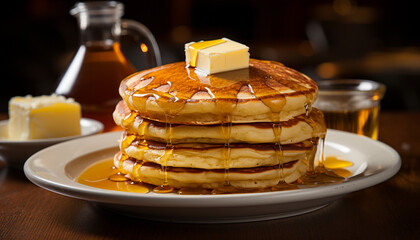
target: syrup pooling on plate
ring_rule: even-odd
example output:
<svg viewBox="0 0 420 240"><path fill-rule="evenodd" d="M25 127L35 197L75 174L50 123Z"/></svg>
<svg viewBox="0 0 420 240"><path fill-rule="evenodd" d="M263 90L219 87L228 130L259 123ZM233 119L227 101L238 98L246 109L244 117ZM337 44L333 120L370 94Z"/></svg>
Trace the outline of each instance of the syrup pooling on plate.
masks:
<svg viewBox="0 0 420 240"><path fill-rule="evenodd" d="M325 168L329 169L339 176L346 178L352 175L351 171L348 170L345 168L353 166L353 163L339 156L327 156L324 160L324 164Z"/></svg>
<svg viewBox="0 0 420 240"><path fill-rule="evenodd" d="M77 179L77 182L89 186L103 189L120 191L140 193L145 193L149 192L149 186L142 184L133 182L127 178L122 174L119 173L117 169L113 165L112 159L105 159L107 160L100 161L87 168Z"/></svg>
<svg viewBox="0 0 420 240"><path fill-rule="evenodd" d="M95 163L84 170L76 180L77 182L85 185L102 189L130 192L139 193L147 193L153 190L155 186L139 182L135 182L125 177L113 166L113 161L110 159L105 159ZM298 179L295 183L289 184L280 184L271 188L251 189L231 189L233 192L228 193L254 193L258 192L281 191L291 190L314 186L314 184L305 183ZM183 188L173 190L178 194L182 195L213 194L220 194L227 193L229 192L216 191L212 191L202 188ZM335 156L327 156L326 158L332 165L337 159L337 164L344 166L348 166L351 162ZM341 176L343 179L351 175L350 171L344 168L336 168L337 172L344 172L347 176ZM109 176L121 175L123 178L112 180ZM334 177L336 183L340 183L342 181ZM329 179L325 178L326 182L324 183L330 183ZM343 165L343 160L347 163Z"/></svg>

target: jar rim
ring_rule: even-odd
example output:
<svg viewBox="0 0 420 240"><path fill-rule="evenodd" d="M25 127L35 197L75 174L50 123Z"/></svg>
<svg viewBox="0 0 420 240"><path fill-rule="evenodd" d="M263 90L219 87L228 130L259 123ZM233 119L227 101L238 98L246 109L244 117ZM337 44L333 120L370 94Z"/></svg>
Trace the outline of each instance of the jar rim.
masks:
<svg viewBox="0 0 420 240"><path fill-rule="evenodd" d="M123 13L124 7L123 3L115 1L94 1L90 2L77 2L74 6L70 11L70 14L75 16L81 13L88 13L94 15L116 14L118 14L122 15Z"/></svg>
<svg viewBox="0 0 420 240"><path fill-rule="evenodd" d="M336 79L334 80L323 80L317 81L318 89L318 93L321 95L347 94L357 94L376 93L382 96L385 94L386 88L384 84L370 80L360 79Z"/></svg>

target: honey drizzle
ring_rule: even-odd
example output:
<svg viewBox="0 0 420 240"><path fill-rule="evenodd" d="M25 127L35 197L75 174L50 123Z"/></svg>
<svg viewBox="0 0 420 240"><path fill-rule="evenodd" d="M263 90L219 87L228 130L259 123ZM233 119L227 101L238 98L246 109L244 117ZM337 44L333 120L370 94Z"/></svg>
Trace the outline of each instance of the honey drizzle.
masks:
<svg viewBox="0 0 420 240"><path fill-rule="evenodd" d="M285 184L284 179L285 179L284 175L283 160L284 157L281 142L281 137L282 129L280 119L280 115L282 110L287 102L286 98L282 95L281 95L276 98L265 98L264 95L260 95L260 92L253 92L254 96L255 96L260 100L268 107L269 107L272 113L271 119L273 123L273 130L275 141L275 154L278 162L279 168L279 181L277 186L273 186L272 189L274 190ZM279 87L276 81L273 82L273 75L267 75L263 78L267 80L265 83L270 94L274 96L282 93L275 87ZM298 84L291 82L288 86L294 91L303 91L306 89ZM306 115L307 116L309 115L307 105L305 105ZM308 95L307 98L308 101Z"/></svg>
<svg viewBox="0 0 420 240"><path fill-rule="evenodd" d="M133 172L133 179L131 179L135 182L141 182L141 172L140 174L141 167L143 164L143 162L141 161L136 161L136 163L134 164L132 172Z"/></svg>
<svg viewBox="0 0 420 240"><path fill-rule="evenodd" d="M159 161L161 165L164 176L163 177L163 182L161 186L158 186L152 191L160 193L171 193L174 189L168 183L168 176L167 165L168 159L172 157L174 146L172 142L173 136L173 130L172 125L174 117L175 118L179 111L181 111L184 106L185 102L180 101L172 92L176 90L172 88L172 84L169 80L165 83L169 86L168 92L163 94L169 94L169 98L168 101L158 101L161 97L156 94L154 96L159 106L165 114L165 120L166 144L164 153L160 157Z"/></svg>
<svg viewBox="0 0 420 240"><path fill-rule="evenodd" d="M316 174L315 171L315 157L317 149L318 143L320 140L321 139L316 139L318 140L313 141L312 146L312 148L310 152L306 154L306 160L308 165L307 166L307 172L310 174Z"/></svg>
<svg viewBox="0 0 420 240"><path fill-rule="evenodd" d="M279 121L273 123L273 130L275 137L275 155L277 159L277 161L279 165L279 179L278 184L280 184L284 183L284 174L283 163L284 163L283 159L284 159L282 147L281 142L281 136L282 128L280 123Z"/></svg>
<svg viewBox="0 0 420 240"><path fill-rule="evenodd" d="M123 167L123 165L124 161L128 159L128 156L126 154L122 153L121 154L121 155L119 159L118 166L119 172L120 170L119 174L127 174Z"/></svg>
<svg viewBox="0 0 420 240"><path fill-rule="evenodd" d="M135 141L137 137L136 135L132 134L130 134L124 133L122 137L122 140L120 146L122 153L125 154L125 149L131 145L133 141Z"/></svg>
<svg viewBox="0 0 420 240"><path fill-rule="evenodd" d="M173 137L172 135L173 131L172 126L172 122L173 116L168 117L168 115L166 115L165 129L167 137L167 140L164 152L163 153L160 157L159 161L162 168L163 174L163 182L161 186L158 186L153 189L154 192L159 193L168 193L173 192L174 188L169 185L168 182L168 178L167 163L169 158L172 157L174 146L172 143L172 139Z"/></svg>
<svg viewBox="0 0 420 240"><path fill-rule="evenodd" d="M341 176L333 171L325 168L324 163L324 151L325 135L326 129L324 129L320 132L324 132L316 141L312 140L313 142L313 149L306 155L307 170L306 174L299 179L301 185L304 186L316 185L330 183L335 183L343 181L346 177ZM314 129L316 125L315 121L309 117L309 113L312 112L311 100L308 96L305 105L305 115L307 119L307 123ZM314 114L318 115L322 115L321 111L315 108ZM318 162L317 167L315 163L315 158L318 150Z"/></svg>
<svg viewBox="0 0 420 240"><path fill-rule="evenodd" d="M224 144L223 151L224 169L225 169L224 174L224 183L225 187L230 185L229 178L229 173L231 154L230 142L232 123L229 116L229 114L227 118L223 123L222 121L221 127L222 133L225 141Z"/></svg>
<svg viewBox="0 0 420 240"><path fill-rule="evenodd" d="M212 190L211 193L214 194L220 194L236 192L237 190L230 183L229 174L231 155L231 149L230 144L231 132L232 124L231 120L231 116L230 114L225 116L222 120L221 128L224 139L225 140L224 145L222 149L222 153L224 164L224 181L222 185L217 188Z"/></svg>
<svg viewBox="0 0 420 240"><path fill-rule="evenodd" d="M275 154L279 167L279 179L278 184L284 183L283 164L283 152L281 144L281 138L282 128L280 120L280 117L281 111L286 103L286 98L284 97L280 97L274 100L275 102L271 101L271 99L266 99L261 96L259 96L258 92L256 95L254 92L254 96L255 96L261 100L264 104L265 105L270 108L271 112L272 112L271 119L273 123L272 126L274 136L274 140L275 146L274 145Z"/></svg>
<svg viewBox="0 0 420 240"><path fill-rule="evenodd" d="M121 127L127 128L130 124L134 122L135 118L138 116L138 112L135 111L131 111L123 120L121 125L123 126Z"/></svg>
<svg viewBox="0 0 420 240"><path fill-rule="evenodd" d="M231 157L231 149L230 145L231 139L231 134L232 124L231 115L233 111L237 105L237 100L230 101L221 97L224 97L217 92L216 93L212 93L214 97L217 108L218 109L221 123L221 127L222 135L224 139L224 145L222 149L222 153L224 164L224 181L222 185L212 191L212 194L224 193L231 192L235 191L235 187L231 186L229 176L229 172ZM242 86L237 88L231 92L229 98L232 99L236 99L236 96Z"/></svg>
<svg viewBox="0 0 420 240"><path fill-rule="evenodd" d="M318 168L323 169L325 169L324 160L325 160L324 155L325 138L325 134L323 134L319 139L318 145L319 144L318 148L317 148L319 152L319 155Z"/></svg>
<svg viewBox="0 0 420 240"><path fill-rule="evenodd" d="M306 174L299 179L300 185L305 187L314 186L322 184L335 183L339 183L345 180L346 176L342 176L338 174L332 170L325 168L324 163L324 155L323 151L325 139L325 135L320 137L318 141L313 146L319 145L320 153L318 166L316 168L314 162L315 164L316 147L312 150L310 154L307 155L308 169Z"/></svg>

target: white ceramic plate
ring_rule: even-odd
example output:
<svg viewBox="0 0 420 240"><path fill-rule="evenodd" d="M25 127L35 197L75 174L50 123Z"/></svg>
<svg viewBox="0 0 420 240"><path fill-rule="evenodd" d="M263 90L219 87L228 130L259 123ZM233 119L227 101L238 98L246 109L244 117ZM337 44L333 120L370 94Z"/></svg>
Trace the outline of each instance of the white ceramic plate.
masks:
<svg viewBox="0 0 420 240"><path fill-rule="evenodd" d="M0 160L6 161L8 165L16 167L23 167L24 162L32 155L42 149L55 144L76 138L92 135L101 132L103 129L103 124L95 120L86 118L82 118L80 121L81 129L81 135L67 137L55 138L41 139L20 141L7 139L7 128L8 120L0 121Z"/></svg>
<svg viewBox="0 0 420 240"><path fill-rule="evenodd" d="M143 194L105 190L86 186L73 181L85 168L93 163L113 156L118 149L117 143L120 133L116 132L97 135L70 141L52 146L37 153L27 160L24 167L25 174L35 184L48 190L67 196L94 202L113 211L142 218L164 221L206 223L241 222L265 220L291 216L313 211L326 205L348 193L369 187L389 179L399 170L401 163L400 158L396 151L383 143L364 137L349 133L332 130L328 130L325 148L326 155L339 155L355 163L351 170L354 174L347 181L337 184L295 190L275 192L217 195L192 195L158 194L153 193Z"/></svg>

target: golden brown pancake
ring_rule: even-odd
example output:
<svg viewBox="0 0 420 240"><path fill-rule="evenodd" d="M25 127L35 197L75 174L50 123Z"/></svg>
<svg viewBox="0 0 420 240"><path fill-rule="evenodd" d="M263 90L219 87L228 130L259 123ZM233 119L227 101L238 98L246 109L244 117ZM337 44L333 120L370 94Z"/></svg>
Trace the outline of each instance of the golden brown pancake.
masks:
<svg viewBox="0 0 420 240"><path fill-rule="evenodd" d="M129 110L125 103L121 101L117 106L113 116L116 123L121 126L129 132L140 136L144 136L145 139L163 142L170 141L167 130L168 124L157 122L142 118L141 115L135 113ZM295 117L289 121L281 122L281 133L280 140L281 144L286 144L297 143L309 139L323 135L325 132L325 126L322 112L317 109L313 108L308 117L304 114ZM210 125L191 125L171 124L171 139L172 143L225 143L226 137L220 124ZM234 143L244 142L251 143L276 143L276 137L273 131L273 123L247 123L235 124L231 125L229 142Z"/></svg>
<svg viewBox="0 0 420 240"><path fill-rule="evenodd" d="M140 160L173 167L184 167L189 168L212 169L239 168L246 168L278 165L280 161L286 163L305 158L313 150L313 139L299 143L279 146L275 144L230 144L230 152L229 161L225 161L224 155L226 150L222 144L200 144L196 143L182 144L174 144L168 157L161 157L167 154L166 144L158 142L141 140L125 133L123 133L120 146L121 151L129 157Z"/></svg>
<svg viewBox="0 0 420 240"><path fill-rule="evenodd" d="M185 62L180 62L157 67L134 74L123 80L120 86L120 94L130 109L141 112L142 117L161 122L170 122L178 124L214 124L229 121L236 123L247 122L268 122L285 121L302 114L306 111L305 107L309 106L314 102L317 92L317 86L314 81L303 74L276 62L251 59L249 69L245 69L205 76L195 72L193 68L186 68Z"/></svg>
<svg viewBox="0 0 420 240"><path fill-rule="evenodd" d="M121 159L121 153L117 153L114 158L114 164L131 179L135 181L139 181L159 186L164 184L165 174L167 184L175 188L199 188L214 189L225 186L227 181L233 187L250 189L255 188L264 188L274 186L281 182L291 183L295 181L306 172L306 166L302 160L298 160L283 164L281 169L279 166L270 166L251 168L245 168L229 169L226 177L225 169L213 169L209 170L205 169L174 167L166 167L164 171L161 165L153 163L141 163L136 160L131 158Z"/></svg>

